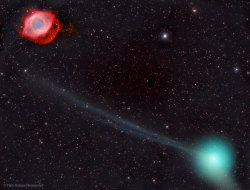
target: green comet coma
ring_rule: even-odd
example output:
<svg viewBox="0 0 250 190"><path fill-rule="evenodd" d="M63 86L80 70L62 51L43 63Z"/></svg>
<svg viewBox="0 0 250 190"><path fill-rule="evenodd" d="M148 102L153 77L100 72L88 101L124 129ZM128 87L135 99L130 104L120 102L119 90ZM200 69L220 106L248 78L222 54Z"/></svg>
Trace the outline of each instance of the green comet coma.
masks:
<svg viewBox="0 0 250 190"><path fill-rule="evenodd" d="M234 163L233 149L230 145L230 144L225 141L215 138L208 138L210 139L206 139L202 140L196 148L197 152L197 155L195 156L194 163L196 170L200 176L207 179L207 180L211 180L215 182L218 182L225 179L226 178L231 175L231 171L233 167Z"/></svg>

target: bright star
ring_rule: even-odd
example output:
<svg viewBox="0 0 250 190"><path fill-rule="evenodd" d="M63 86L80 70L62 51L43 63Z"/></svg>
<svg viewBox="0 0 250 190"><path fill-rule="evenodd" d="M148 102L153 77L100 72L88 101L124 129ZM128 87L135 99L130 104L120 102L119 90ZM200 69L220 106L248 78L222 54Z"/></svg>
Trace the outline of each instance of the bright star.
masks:
<svg viewBox="0 0 250 190"><path fill-rule="evenodd" d="M168 38L168 34L167 33L163 33L162 37L164 38L162 39L167 39Z"/></svg>
<svg viewBox="0 0 250 190"><path fill-rule="evenodd" d="M237 68L236 66L234 69L235 72L238 72L239 70L238 66Z"/></svg>
<svg viewBox="0 0 250 190"><path fill-rule="evenodd" d="M172 38L173 36L171 31L167 30L164 30L160 32L158 36L158 40L159 38L160 42L165 43L171 43L172 42Z"/></svg>

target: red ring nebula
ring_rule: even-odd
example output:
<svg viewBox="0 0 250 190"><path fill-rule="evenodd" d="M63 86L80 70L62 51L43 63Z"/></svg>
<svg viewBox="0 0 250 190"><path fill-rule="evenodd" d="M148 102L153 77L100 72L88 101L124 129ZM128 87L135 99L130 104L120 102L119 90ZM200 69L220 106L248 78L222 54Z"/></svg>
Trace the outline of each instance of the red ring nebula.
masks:
<svg viewBox="0 0 250 190"><path fill-rule="evenodd" d="M27 9L25 14L22 18L22 22L23 22L19 30L18 30L21 36L26 38L35 43L42 45L48 44L52 42L55 38L62 27L58 19L57 19L55 14L51 11L47 10Z"/></svg>

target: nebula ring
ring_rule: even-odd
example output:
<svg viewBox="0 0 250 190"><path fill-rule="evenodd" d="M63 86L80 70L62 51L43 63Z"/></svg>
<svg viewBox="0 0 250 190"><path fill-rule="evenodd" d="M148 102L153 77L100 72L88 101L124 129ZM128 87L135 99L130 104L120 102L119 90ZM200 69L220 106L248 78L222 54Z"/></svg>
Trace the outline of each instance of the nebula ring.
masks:
<svg viewBox="0 0 250 190"><path fill-rule="evenodd" d="M28 9L22 19L23 23L19 32L22 36L38 44L48 44L52 42L54 40L58 33L61 29L61 25L55 14L51 11L44 10Z"/></svg>

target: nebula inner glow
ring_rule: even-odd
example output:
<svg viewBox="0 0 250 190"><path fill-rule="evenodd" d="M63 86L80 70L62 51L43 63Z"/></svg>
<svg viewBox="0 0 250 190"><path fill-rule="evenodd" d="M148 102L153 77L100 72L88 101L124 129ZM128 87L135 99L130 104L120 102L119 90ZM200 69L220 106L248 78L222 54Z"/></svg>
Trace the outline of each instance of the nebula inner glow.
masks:
<svg viewBox="0 0 250 190"><path fill-rule="evenodd" d="M23 25L19 28L21 28L19 31L20 35L38 44L46 44L50 43L54 40L61 28L61 25L55 14L50 11L42 10L31 9L27 9L26 14L22 17Z"/></svg>

